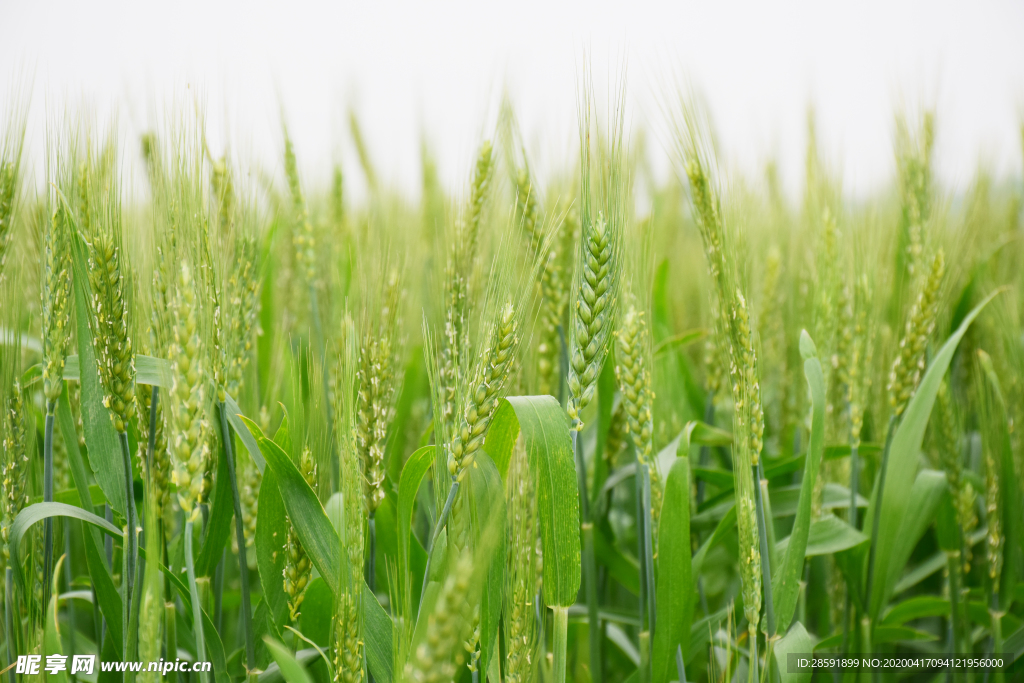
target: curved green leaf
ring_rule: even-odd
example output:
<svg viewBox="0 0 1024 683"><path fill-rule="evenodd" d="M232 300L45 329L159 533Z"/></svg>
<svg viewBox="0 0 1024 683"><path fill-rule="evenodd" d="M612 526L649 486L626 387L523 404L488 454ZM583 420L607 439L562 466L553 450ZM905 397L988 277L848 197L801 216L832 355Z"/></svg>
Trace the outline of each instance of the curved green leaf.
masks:
<svg viewBox="0 0 1024 683"><path fill-rule="evenodd" d="M884 476L887 482L905 482L913 479L918 465L918 457L928 422L937 393L958 346L973 321L1001 290L995 290L973 309L935 355L910 401L895 431ZM894 524L880 524L878 538L874 540L876 551L873 575L879 579L872 583L869 612L871 617L877 619L893 586L889 579L899 571L891 568L899 546L905 543L901 526ZM903 519L908 510L909 499L904 488L898 485L884 487L881 501L877 500L877 483L865 519L865 528L869 528L868 523L878 513L883 520Z"/></svg>
<svg viewBox="0 0 1024 683"><path fill-rule="evenodd" d="M280 642L268 636L264 636L264 642L278 666L281 673L286 683L313 683L313 680L306 671L303 665L299 663L289 649Z"/></svg>
<svg viewBox="0 0 1024 683"><path fill-rule="evenodd" d="M543 595L546 605L568 607L574 603L581 583L581 556L578 488L568 423L560 404L552 396L521 396L503 399L489 428L484 450L490 455L499 473L505 479L513 448L520 433L524 438L530 466L538 481L537 499L544 559L543 570Z"/></svg>
<svg viewBox="0 0 1024 683"><path fill-rule="evenodd" d="M811 523L804 553L805 557L810 557L835 554L857 546L868 541L867 536L832 514L826 514ZM782 553L787 553L790 536L778 543L777 552Z"/></svg>
<svg viewBox="0 0 1024 683"><path fill-rule="evenodd" d="M938 596L923 595L910 598L890 608L881 621L882 626L901 626L907 622L928 617L944 616L949 614L950 608L949 600Z"/></svg>
<svg viewBox="0 0 1024 683"><path fill-rule="evenodd" d="M51 502L45 502L30 505L22 510L14 519L10 532L10 544L11 564L14 569L14 575L21 589L25 590L25 578L23 572L24 563L19 558L19 549L24 535L33 524L51 517L65 517L77 519L88 523L98 528L112 537L123 538L122 531L106 520L81 508L61 503Z"/></svg>
<svg viewBox="0 0 1024 683"><path fill-rule="evenodd" d="M267 488L267 476L272 475L271 481L276 481L280 499L291 523L303 547L333 595L337 595L338 585L341 575L341 542L322 505L282 447L265 437L257 425L247 418L241 417L256 440L268 466L261 488L261 506L263 489ZM377 683L390 683L392 674L393 624L371 591L364 585L363 596L364 639L368 666ZM261 548L257 538L258 555L277 549Z"/></svg>
<svg viewBox="0 0 1024 683"><path fill-rule="evenodd" d="M900 542L892 549L888 575L882 583L882 605L886 605L892 596L896 585L902 576L914 548L927 530L936 519L938 507L948 490L944 473L933 470L922 470L917 476L908 494L904 486L901 494L907 502L906 511L899 524L892 524L900 530L897 537Z"/></svg>
<svg viewBox="0 0 1024 683"><path fill-rule="evenodd" d="M44 658L48 655L60 655L64 654L62 650L58 612L60 578L61 567L66 557L62 555L57 561L53 573L51 595L46 611L44 622ZM59 671L55 676L47 675L46 680L54 680L58 683L67 683L67 671Z"/></svg>
<svg viewBox="0 0 1024 683"><path fill-rule="evenodd" d="M289 521L311 561L336 596L341 571L341 543L319 500L285 451L276 443L263 436L261 431L250 419L242 418L257 441L268 466L274 473Z"/></svg>
<svg viewBox="0 0 1024 683"><path fill-rule="evenodd" d="M218 439L220 446L217 450L217 471L215 479L215 486L209 518L204 538L195 567L196 575L212 577L223 556L223 551L233 529L233 518L234 512L233 499L228 469L227 452L222 441Z"/></svg>
<svg viewBox="0 0 1024 683"><path fill-rule="evenodd" d="M263 474L265 469L265 460L254 437L250 432L242 418L241 410L234 398L225 393L225 403L228 413L228 419L235 434L236 433L249 453L261 474Z"/></svg>
<svg viewBox="0 0 1024 683"><path fill-rule="evenodd" d="M804 330L800 339L801 354L805 357L804 373L807 380L812 402L812 424L809 449L801 484L800 496L793 528L781 566L776 571L771 587L778 632L787 632L796 608L811 523L811 506L814 487L821 461L824 446L825 384L820 362L814 354L815 350L814 343Z"/></svg>
<svg viewBox="0 0 1024 683"><path fill-rule="evenodd" d="M423 480L434 461L437 450L436 446L430 445L418 449L410 455L402 469L399 485L398 504L398 531L399 577L409 576L409 549L412 519L418 491ZM406 606L411 605L412 596L403 596ZM399 581L400 587L404 585L405 581Z"/></svg>
<svg viewBox="0 0 1024 683"><path fill-rule="evenodd" d="M681 646L683 651L687 651L694 604L695 593L692 589L692 572L689 521L690 497L689 457L679 457L673 464L666 479L660 525L656 596L658 627L655 631L652 654L653 682L660 683L673 679L676 649Z"/></svg>
<svg viewBox="0 0 1024 683"><path fill-rule="evenodd" d="M784 683L807 683L811 680L812 672L808 671L804 673L789 673L788 666L788 653L810 653L814 651L815 645L815 638L809 634L801 623L797 621L782 638L775 642L773 649L773 655L779 678Z"/></svg>
<svg viewBox="0 0 1024 683"><path fill-rule="evenodd" d="M282 551L286 542L287 524L284 505L273 470L268 469L265 473L260 486L255 537L257 565L265 603L274 622L279 626L283 625L287 612L287 601L283 586L283 574L286 557Z"/></svg>

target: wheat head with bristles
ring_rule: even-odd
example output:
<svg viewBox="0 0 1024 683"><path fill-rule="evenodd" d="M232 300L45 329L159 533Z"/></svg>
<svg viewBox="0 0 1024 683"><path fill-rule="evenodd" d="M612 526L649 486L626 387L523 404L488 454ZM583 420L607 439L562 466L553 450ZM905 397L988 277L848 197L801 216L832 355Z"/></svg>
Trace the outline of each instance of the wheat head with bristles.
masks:
<svg viewBox="0 0 1024 683"><path fill-rule="evenodd" d="M716 342L727 347L733 402L733 465L740 553L740 573L745 615L752 635L756 633L760 615L762 582L760 550L752 467L757 465L762 447L764 424L756 355L747 304L727 256L726 235L719 196L709 171L714 152L705 128L696 118L693 108L685 107L685 121L676 129L680 160L690 185L694 218L701 232L708 268L714 285L712 310L715 314Z"/></svg>
<svg viewBox="0 0 1024 683"><path fill-rule="evenodd" d="M448 470L452 477L460 478L471 462L474 454L481 448L493 414L508 389L519 342L517 310L512 301L507 301L501 308L492 328L487 348L468 391L460 425L453 438L448 461Z"/></svg>
<svg viewBox="0 0 1024 683"><path fill-rule="evenodd" d="M580 125L581 144L584 148L581 161L582 229L573 284L570 323L567 413L575 430L582 430L581 411L592 401L596 391L596 382L603 366L614 325L622 268L622 239L625 221L624 198L626 191L626 179L623 164L623 115L621 100L612 125L609 158L603 160L599 183L600 197L593 196L591 186L590 114L592 103L585 98ZM594 204L599 201L602 208L594 214Z"/></svg>
<svg viewBox="0 0 1024 683"><path fill-rule="evenodd" d="M653 525L654 547L657 548L657 532L662 500L662 492L654 450L653 417L654 394L651 387L652 357L650 338L643 311L639 310L635 302L630 303L616 332L615 375L622 398L622 405L630 438L636 450L637 461L649 467L651 479L651 500Z"/></svg>
<svg viewBox="0 0 1024 683"><path fill-rule="evenodd" d="M9 120L3 121L3 138L0 144L0 279L2 279L5 264L12 240L17 207L19 184L21 172L21 161L26 125L26 110L19 111L20 103L13 108Z"/></svg>
<svg viewBox="0 0 1024 683"><path fill-rule="evenodd" d="M479 257L478 251L479 231L493 167L491 142L486 141L481 145L470 186L470 195L468 205L454 227L453 246L449 249L444 274L443 288L444 314L444 331L442 339L440 376L444 389L442 416L449 431L458 429L457 405L460 399L461 385L467 378L463 376L469 361L468 352L468 318L467 307L474 267Z"/></svg>
<svg viewBox="0 0 1024 683"><path fill-rule="evenodd" d="M3 496L2 522L0 520L0 534L3 544L3 558L6 566L10 561L10 536L12 524L20 511L29 504L27 485L29 462L27 452L25 419L20 382L15 378L10 383L4 385L2 438L3 450L2 476Z"/></svg>
<svg viewBox="0 0 1024 683"><path fill-rule="evenodd" d="M375 314L366 323L367 329L359 349L359 359L356 422L356 442L362 463L366 502L372 516L384 498L385 454L388 430L394 415L398 387L401 381L402 280L397 268L390 268L384 277L377 305L371 304L369 308Z"/></svg>
<svg viewBox="0 0 1024 683"><path fill-rule="evenodd" d="M352 320L346 316L343 321L338 364L338 393L335 406L338 446L340 457L340 481L343 500L343 520L340 528L341 542L345 559L336 610L334 628L334 658L336 683L361 683L365 678L361 599L363 587L364 555L364 523L367 505L362 464L357 447L357 406L358 340ZM412 609L407 605L402 605L402 610Z"/></svg>
<svg viewBox="0 0 1024 683"><path fill-rule="evenodd" d="M72 268L71 251L71 229L65 207L58 205L45 229L44 242L42 307L43 375L44 393L49 413L63 390L63 375L70 332L70 320Z"/></svg>
<svg viewBox="0 0 1024 683"><path fill-rule="evenodd" d="M361 601L365 556L364 522L366 515L365 481L356 445L358 349L355 327L347 314L343 318L339 352L336 367L338 389L334 406L340 467L343 516L340 528L341 544L344 560L334 622L334 662L336 683L359 683L366 679L362 641L362 616Z"/></svg>
<svg viewBox="0 0 1024 683"><path fill-rule="evenodd" d="M926 368L927 359L926 355L927 345L935 326L945 267L944 253L940 248L934 255L928 275L922 279L917 297L908 314L903 336L900 340L898 352L890 370L888 388L890 406L897 417L901 416L918 386Z"/></svg>
<svg viewBox="0 0 1024 683"><path fill-rule="evenodd" d="M120 207L112 189L108 191L109 197L102 203L99 218L86 236L91 294L93 336L99 377L104 390L104 404L110 412L115 429L119 432L125 432L128 424L136 414L134 348L130 333L129 288L130 277L122 241ZM87 181L84 185L87 189L84 194L91 201L92 183Z"/></svg>
<svg viewBox="0 0 1024 683"><path fill-rule="evenodd" d="M188 519L197 520L203 491L203 479L211 457L209 433L212 429L210 421L211 400L207 350L204 346L198 287L191 268L186 261L180 267L171 308L171 341L168 351L172 369L170 390L164 412L165 432L169 436L171 458L173 469L171 480L176 485L179 504Z"/></svg>
<svg viewBox="0 0 1024 683"><path fill-rule="evenodd" d="M300 276L307 286L313 286L316 280L316 242L306 200L301 187L293 145L286 128L284 132L285 148L285 170L292 201L292 219L295 225L292 235L293 245L297 265Z"/></svg>
<svg viewBox="0 0 1024 683"><path fill-rule="evenodd" d="M896 125L896 154L899 188L903 214L902 218L906 232L906 272L912 280L919 276L918 269L924 254L923 228L929 217L932 173L931 160L934 141L934 115L927 111L922 117L920 129L915 134L910 131L910 125L906 118L898 117Z"/></svg>

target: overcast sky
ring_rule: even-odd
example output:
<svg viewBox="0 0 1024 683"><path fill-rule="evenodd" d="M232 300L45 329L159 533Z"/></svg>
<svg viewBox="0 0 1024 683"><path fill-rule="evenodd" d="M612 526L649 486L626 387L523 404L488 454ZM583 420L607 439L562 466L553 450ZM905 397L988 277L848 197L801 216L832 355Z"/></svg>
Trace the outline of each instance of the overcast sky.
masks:
<svg viewBox="0 0 1024 683"><path fill-rule="evenodd" d="M1001 175L1020 174L1024 84L1024 3L1020 2L598 2L280 2L61 2L0 0L0 104L7 109L14 86L32 81L29 148L33 161L42 158L46 119L65 106L87 104L103 119L113 110L130 140L176 103L202 101L209 115L211 139L271 164L281 152L280 115L282 106L309 181L324 180L332 160L341 158L358 194L359 177L345 122L348 107L358 111L380 175L385 181L416 192L419 184L419 140L425 130L449 184L466 178L478 140L492 133L500 95L507 88L516 103L531 153L541 169L567 162L575 144L577 82L587 53L599 89L626 64L632 130L647 128L653 164L664 172L669 144L663 110L679 81L695 86L708 100L728 168L757 173L768 157L778 158L787 190L797 192L801 182L807 105L815 105L824 153L842 176L847 191L862 196L892 179L892 124L897 107L938 109L936 160L940 178L951 190L963 189L981 161Z"/></svg>

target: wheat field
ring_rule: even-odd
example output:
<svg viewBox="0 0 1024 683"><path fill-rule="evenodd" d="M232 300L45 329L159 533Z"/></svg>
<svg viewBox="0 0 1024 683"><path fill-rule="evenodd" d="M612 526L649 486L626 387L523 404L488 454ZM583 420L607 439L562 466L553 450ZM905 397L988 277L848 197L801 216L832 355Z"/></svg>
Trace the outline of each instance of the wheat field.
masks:
<svg viewBox="0 0 1024 683"><path fill-rule="evenodd" d="M809 117L804 183L797 199L782 191L775 164L751 178L722 170L712 123L696 98L676 92L663 99L673 171L666 180L649 171L642 133L626 122L623 87L604 102L582 87L576 152L539 174L508 100L453 191L442 187L429 143L423 146L421 192L408 197L381 176L354 114L347 123L360 163L317 178L303 173L283 117L276 166L251 166L207 146L205 119L192 108L136 140L74 113L49 118L45 150L24 151L26 105L4 111L0 165L0 380L2 459L3 622L0 658L12 683L39 680L305 683L811 681L811 670L793 671L788 655L875 656L914 662L889 671L822 667L812 680L1024 681L1024 228L1021 180L978 171L964 192L944 188L933 173L933 147L941 111L894 116L892 184L867 198L851 199L821 156ZM101 662L210 662L210 671L42 671L51 656L96 655ZM1006 659L1001 669L927 667L920 660L950 656ZM354 203L347 186L359 175L370 191ZM25 655L43 656L34 673L17 662Z"/></svg>

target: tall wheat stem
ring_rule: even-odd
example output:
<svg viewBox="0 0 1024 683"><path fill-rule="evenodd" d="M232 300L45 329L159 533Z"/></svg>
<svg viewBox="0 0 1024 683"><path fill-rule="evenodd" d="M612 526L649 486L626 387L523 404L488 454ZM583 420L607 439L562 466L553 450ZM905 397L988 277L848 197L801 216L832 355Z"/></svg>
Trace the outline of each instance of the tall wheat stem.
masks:
<svg viewBox="0 0 1024 683"><path fill-rule="evenodd" d="M5 574L5 629L6 633L8 662L11 663L15 662L14 634L12 609L13 605L13 568L8 564ZM9 679L10 683L17 683L16 673L14 667L9 667Z"/></svg>
<svg viewBox="0 0 1024 683"><path fill-rule="evenodd" d="M440 536L441 530L445 527L460 486L460 482L453 478L450 489L441 513L438 518L431 536L430 543L426 550L427 558L421 590L421 596L425 595L429 577L431 559L433 550L437 540ZM417 613L417 622L419 618L419 611L422 607L422 597Z"/></svg>
<svg viewBox="0 0 1024 683"><path fill-rule="evenodd" d="M193 515L187 515L184 531L185 541L185 559L192 611L196 648L196 662L206 661L205 639L204 635L200 597L196 582L193 553Z"/></svg>
<svg viewBox="0 0 1024 683"><path fill-rule="evenodd" d="M755 498L761 559L762 581L766 620L766 634L769 639L775 636L775 620L772 591L772 579L768 544L769 540L767 526L769 522L765 515L765 507L761 483L763 479L763 468L760 458L751 470L755 485Z"/></svg>
<svg viewBox="0 0 1024 683"><path fill-rule="evenodd" d="M585 461L579 442L579 431L571 430L571 436L580 495L581 530L583 546L583 569L585 585L585 598L587 603L589 650L589 659L591 671L591 678L594 683L601 683L603 676L600 653L601 643L601 624L598 608L596 563L593 522L590 513L590 500L587 486Z"/></svg>
<svg viewBox="0 0 1024 683"><path fill-rule="evenodd" d="M131 621L131 611L136 580L137 558L136 512L134 501L134 493L130 449L126 432L121 430L118 434L122 456L122 465L125 471L126 523L124 539L124 566L125 576L124 581L123 626L124 656L128 658L130 651L129 646L132 641L130 625Z"/></svg>
<svg viewBox="0 0 1024 683"><path fill-rule="evenodd" d="M552 608L553 612L553 683L564 683L566 679L566 668L568 613L568 607L556 606Z"/></svg>
<svg viewBox="0 0 1024 683"><path fill-rule="evenodd" d="M53 502L53 438L55 402L47 400L44 433L44 485L43 498L44 502ZM51 582L47 577L51 577L53 558L53 517L47 517L44 523L44 574L43 589L43 604L48 606Z"/></svg>

